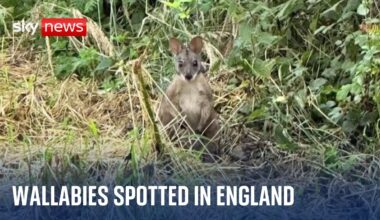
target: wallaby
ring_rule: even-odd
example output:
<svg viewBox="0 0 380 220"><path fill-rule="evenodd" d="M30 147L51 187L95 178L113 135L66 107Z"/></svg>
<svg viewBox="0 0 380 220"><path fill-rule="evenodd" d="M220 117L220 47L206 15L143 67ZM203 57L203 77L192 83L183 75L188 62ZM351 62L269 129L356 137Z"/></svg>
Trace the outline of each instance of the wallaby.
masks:
<svg viewBox="0 0 380 220"><path fill-rule="evenodd" d="M207 78L203 73L204 69L201 62L201 53L203 45L202 37L197 36L192 39L188 45L183 45L180 41L175 38L171 38L169 42L170 51L172 52L175 62L175 68L177 73L172 82L166 90L166 97L162 99L159 111L159 118L164 125L166 125L172 121L179 113L185 118L186 124L190 126L193 131L206 137L209 139L214 139L213 143L206 141L205 144L210 152L214 154L218 153L217 138L216 136L220 127L218 120L218 116L213 107L213 98L212 91Z"/></svg>

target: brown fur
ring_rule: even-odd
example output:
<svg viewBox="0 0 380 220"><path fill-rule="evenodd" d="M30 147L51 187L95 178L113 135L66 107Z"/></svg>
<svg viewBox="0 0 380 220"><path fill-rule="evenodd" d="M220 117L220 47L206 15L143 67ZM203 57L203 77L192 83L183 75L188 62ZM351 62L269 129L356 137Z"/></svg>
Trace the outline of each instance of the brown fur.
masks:
<svg viewBox="0 0 380 220"><path fill-rule="evenodd" d="M218 115L213 108L213 97L211 88L205 75L200 72L202 68L196 68L194 64L192 69L188 67L184 72L185 67L176 69L178 73L166 91L166 97L162 99L159 111L159 117L162 123L166 125L172 121L179 113L184 116L187 123L191 128L195 132L203 135L209 139L214 139L214 143L206 143L208 148L212 153L216 153L218 151L215 141L217 139L216 135L219 129ZM193 64L195 59L201 66L201 62L199 54L201 52L202 46L201 38L195 37L191 42L188 48L184 48L177 39L170 39L171 50L176 57L176 59L180 59L183 64L182 66L188 63ZM188 80L182 76L186 74L191 74L192 76L191 80ZM173 136L173 130L168 135Z"/></svg>

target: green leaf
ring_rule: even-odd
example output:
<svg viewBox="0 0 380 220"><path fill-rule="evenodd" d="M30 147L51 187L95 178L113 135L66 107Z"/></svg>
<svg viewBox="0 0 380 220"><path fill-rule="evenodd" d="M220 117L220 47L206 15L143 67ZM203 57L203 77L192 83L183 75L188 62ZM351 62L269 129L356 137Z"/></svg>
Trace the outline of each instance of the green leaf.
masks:
<svg viewBox="0 0 380 220"><path fill-rule="evenodd" d="M334 13L336 12L338 7L343 1L344 0L341 0L335 4L334 5L323 12L322 11L321 16L325 16L329 14L330 13L334 12Z"/></svg>
<svg viewBox="0 0 380 220"><path fill-rule="evenodd" d="M360 15L365 16L369 13L369 9L363 4L360 4L358 8L357 9L357 13Z"/></svg>
<svg viewBox="0 0 380 220"><path fill-rule="evenodd" d="M189 18L189 14L185 11L181 12L180 11L179 15L181 19Z"/></svg>
<svg viewBox="0 0 380 220"><path fill-rule="evenodd" d="M271 34L267 32L260 32L256 34L257 40L257 42L263 44L267 46L270 46L274 44L278 41L279 37Z"/></svg>
<svg viewBox="0 0 380 220"><path fill-rule="evenodd" d="M326 85L327 80L323 78L318 78L316 79L312 81L311 81L310 85L310 89L314 91L321 89L321 88L325 83Z"/></svg>
<svg viewBox="0 0 380 220"><path fill-rule="evenodd" d="M160 2L167 6L174 9L180 9L181 4L180 1L174 1L173 3L168 1L162 1Z"/></svg>
<svg viewBox="0 0 380 220"><path fill-rule="evenodd" d="M277 144L283 149L290 151L294 151L298 149L298 145L293 142L289 136L287 132L283 127L279 126L278 125L275 129L275 132L274 137L276 141Z"/></svg>
<svg viewBox="0 0 380 220"><path fill-rule="evenodd" d="M329 147L325 149L324 156L324 161L326 166L331 167L331 166L336 164L338 161L338 153L336 149L337 148L331 147Z"/></svg>
<svg viewBox="0 0 380 220"><path fill-rule="evenodd" d="M247 103L245 104L238 109L239 113L241 113L245 115L248 115L251 111L251 105L250 105Z"/></svg>
<svg viewBox="0 0 380 220"><path fill-rule="evenodd" d="M288 100L286 96L277 96L274 100L275 102L285 104L289 101Z"/></svg>
<svg viewBox="0 0 380 220"><path fill-rule="evenodd" d="M108 69L108 68L112 66L113 62L112 59L111 59L108 57L103 57L103 55L100 59L100 63L97 66L95 70L98 71L104 71Z"/></svg>
<svg viewBox="0 0 380 220"><path fill-rule="evenodd" d="M302 64L297 64L296 67L293 72L295 75L295 76L299 77L303 75L308 69L306 67L302 66L300 65Z"/></svg>
<svg viewBox="0 0 380 220"><path fill-rule="evenodd" d="M251 112L249 116L248 117L249 120L254 120L260 118L262 118L266 116L267 110L263 105L261 108L254 110L256 111Z"/></svg>
<svg viewBox="0 0 380 220"><path fill-rule="evenodd" d="M337 122L343 117L343 112L341 107L336 107L332 109L328 114L328 115L332 121Z"/></svg>
<svg viewBox="0 0 380 220"><path fill-rule="evenodd" d="M98 137L99 137L99 130L95 121L94 120L90 120L88 126L90 131L93 136Z"/></svg>
<svg viewBox="0 0 380 220"><path fill-rule="evenodd" d="M264 61L260 59L255 59L251 67L251 70L254 75L262 77L269 77L275 64L275 60L273 59L268 62L269 61Z"/></svg>
<svg viewBox="0 0 380 220"><path fill-rule="evenodd" d="M299 90L294 97L295 100L301 109L304 109L305 108L305 104L307 100L307 97L306 90L304 89L300 90Z"/></svg>
<svg viewBox="0 0 380 220"><path fill-rule="evenodd" d="M327 78L331 78L335 77L337 73L335 72L337 72L336 69L332 68L326 68L322 73L321 75Z"/></svg>
<svg viewBox="0 0 380 220"><path fill-rule="evenodd" d="M349 0L344 9L343 12L353 11L356 10L359 5L361 1L362 0Z"/></svg>
<svg viewBox="0 0 380 220"><path fill-rule="evenodd" d="M323 25L321 26L316 30L315 30L313 34L315 35L321 32L327 28L325 27L327 26Z"/></svg>
<svg viewBox="0 0 380 220"><path fill-rule="evenodd" d="M276 17L280 20L282 20L288 18L290 14L303 8L304 6L304 1L298 0L288 0L287 2L278 6L279 9L281 9L277 15Z"/></svg>
<svg viewBox="0 0 380 220"><path fill-rule="evenodd" d="M252 28L249 24L245 23L242 23L240 26L239 35L239 39L238 37L239 43L243 46L247 45L251 45L252 41Z"/></svg>
<svg viewBox="0 0 380 220"><path fill-rule="evenodd" d="M338 101L342 101L346 99L351 89L352 85L353 84L346 84L348 85L343 85L339 90L336 95L337 102Z"/></svg>
<svg viewBox="0 0 380 220"><path fill-rule="evenodd" d="M84 12L87 13L94 11L96 9L98 2L97 0L90 0L85 3Z"/></svg>
<svg viewBox="0 0 380 220"><path fill-rule="evenodd" d="M199 9L203 12L207 12L211 9L212 9L213 6L213 2L211 1L205 1L207 2L202 2L199 7Z"/></svg>
<svg viewBox="0 0 380 220"><path fill-rule="evenodd" d="M351 120L345 120L342 125L342 129L343 131L348 133L352 132L357 128L357 124L356 124Z"/></svg>
<svg viewBox="0 0 380 220"><path fill-rule="evenodd" d="M333 30L333 29L337 24L338 23L333 23L328 26L323 25L318 28L318 29L313 32L313 35L316 35L320 33L326 34L328 31Z"/></svg>

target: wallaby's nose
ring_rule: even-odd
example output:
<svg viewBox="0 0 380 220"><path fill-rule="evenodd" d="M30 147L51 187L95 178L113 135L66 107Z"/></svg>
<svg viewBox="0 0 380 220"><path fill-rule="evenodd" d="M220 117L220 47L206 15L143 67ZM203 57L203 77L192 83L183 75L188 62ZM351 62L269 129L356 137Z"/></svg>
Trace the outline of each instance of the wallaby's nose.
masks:
<svg viewBox="0 0 380 220"><path fill-rule="evenodd" d="M192 75L190 74L186 74L185 77L187 80L191 80L192 79Z"/></svg>

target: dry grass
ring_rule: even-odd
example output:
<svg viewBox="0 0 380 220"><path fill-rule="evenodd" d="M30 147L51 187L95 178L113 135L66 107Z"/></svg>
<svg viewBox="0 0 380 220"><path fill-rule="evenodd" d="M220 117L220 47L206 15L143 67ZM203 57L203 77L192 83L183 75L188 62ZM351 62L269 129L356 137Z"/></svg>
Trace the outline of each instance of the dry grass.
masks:
<svg viewBox="0 0 380 220"><path fill-rule="evenodd" d="M137 170L143 172L144 167L152 165L157 169L155 175L156 180L169 179L174 173L175 178L197 177L198 181L207 177L205 181L231 182L235 181L260 182L266 179L271 181L278 179L308 180L324 169L317 161L311 162L311 158L304 152L293 154L282 151L271 142L260 139L260 132L251 129L240 123L236 115L239 108L247 100L247 94L238 88L225 94L223 86L231 75L227 71L211 78L212 86L216 95L216 106L220 106L223 127L222 135L226 150L217 163L203 164L198 153L174 147L175 144L165 141L165 154L169 156L171 162L157 160L153 146L149 119L143 106L141 94L137 91L138 81L133 74L124 73L128 87L118 92L101 92L94 81L80 81L73 76L63 81L56 80L37 57L33 60L22 58L10 59L16 55L6 54L2 60L0 93L1 97L0 137L1 141L0 147L2 151L1 166L8 176L19 175L23 177L24 173L18 171L29 171L29 179L40 176L44 166L51 166L63 175L60 181L66 181L70 173L64 174L62 166L76 165L74 160L79 160L85 165L79 165L85 174L99 164L106 164L97 170L94 175L101 173L107 173L109 181L113 179L121 169L128 173L131 167L125 159L131 152L131 147L136 145L135 156L138 162ZM150 85L155 85L151 78L147 75L146 78ZM155 106L159 101L154 97L150 101ZM133 128L142 129L134 137ZM130 67L126 64L121 71L128 71ZM51 159L45 157L48 151L52 153ZM161 129L163 139L167 140ZM145 69L144 74L150 74Z"/></svg>
<svg viewBox="0 0 380 220"><path fill-rule="evenodd" d="M372 206L375 191L365 186L364 181L376 181L379 171L380 165L376 163L377 159L362 155L362 163L352 170L352 175L358 175L363 183L357 182L353 185L346 178L323 167L304 152L291 154L280 150L269 141L264 141L259 137L260 133L238 123L236 111L247 98L245 93L240 88L227 93L223 91L223 86L231 75L226 72L212 78L212 85L216 95L216 106L220 106L221 116L224 126L224 142L228 148L243 146L244 154L248 155L245 161L235 160L228 151L217 163L202 163L196 153L181 149L166 141L165 157L157 158L152 144L147 139L151 134L136 136L130 135L134 127L150 129L149 123L142 102L141 94L136 90L138 82L134 75L125 73L125 79L129 86L124 90L117 92L101 92L94 81L80 81L73 76L63 81L52 78L47 65L42 65L38 57L32 60L23 58L11 59L11 54L2 55L0 77L0 157L1 182L7 185L20 181L27 181L60 184L77 181L96 182L100 180L110 183L126 183L122 180L137 172L141 181L160 184L188 184L190 179L195 184L269 184L275 183L305 187L319 181L323 190L329 191L330 197L321 197L314 191L304 199L311 206L297 212L298 216L309 216L311 212L315 218L322 218L332 213L337 216L347 216L363 208L343 212L330 207L342 198L350 204L352 197L358 197L369 205L364 208L372 209L375 217L378 208ZM133 159L125 159L131 152L132 145L136 147L134 156L138 163L137 167L133 168ZM250 215L242 210L236 209L236 216ZM266 212L258 211L254 215L265 217ZM96 124L97 131L91 130L91 121ZM17 215L27 215L23 211L19 210ZM157 104L157 99L153 98L150 103ZM330 175L335 176L335 181L330 181ZM127 63L123 71L129 69ZM150 74L146 69L143 74ZM154 212L148 214L157 216ZM147 82L151 78L146 76Z"/></svg>
<svg viewBox="0 0 380 220"><path fill-rule="evenodd" d="M209 76L215 95L215 105L220 113L223 126L221 134L225 150L218 160L212 163L202 163L201 153L176 147L180 143L171 143L165 135L164 127L159 126L160 132L164 145L163 155L156 156L153 124L147 111L138 78L132 71L133 65L136 60L118 63L115 67L115 74L122 76L125 86L122 90L107 92L99 90L98 82L91 80L80 80L74 75L62 81L52 76L51 51L25 51L21 45L25 38L18 39L6 39L14 46L1 48L0 58L0 183L18 182L63 184L69 182L96 182L101 180L107 183L145 182L175 184L213 184L273 184L278 183L297 186L307 186L318 183L332 195L340 195L339 186L350 192L358 191L364 201L371 201L367 186L375 183L379 180L380 170L379 158L372 155L357 154L355 163L343 173L325 166L323 152L307 144L299 143L301 148L294 152L285 151L264 136L260 129L253 129L243 122L237 111L248 101L254 105L256 96L243 84L226 92L226 86L238 71L222 66L216 76ZM91 23L91 37L81 41L71 37L71 43L77 48L85 47L88 43L96 45L102 55L107 56L115 53L110 41L95 23ZM148 65L149 57L144 61L141 72L150 93L149 102L155 110L163 91L153 77ZM213 64L223 56L209 41L205 51ZM324 207L323 202L334 202L334 198L319 198L317 190L313 189L310 199L318 204L310 203L318 207ZM248 77L243 79L253 84ZM349 182L355 182L354 189Z"/></svg>
<svg viewBox="0 0 380 220"><path fill-rule="evenodd" d="M83 81L78 80L74 75L62 81L54 78L48 65L42 62L47 55L32 55L18 51L2 54L1 83L0 134L2 158L2 168L7 171L7 176L18 175L25 177L19 170L29 171L29 179L40 176L44 166L50 166L57 170L63 170L62 166L75 165L75 160L80 160L86 165L81 168L88 171L94 164L101 163L106 164L107 169L115 169L107 175L115 175L117 169L121 169L115 165L126 164L125 158L131 153L131 147L136 145L135 154L138 159L139 169L151 164L159 167L165 166L176 172L176 176L180 177L197 175L200 179L209 175L209 181L222 178L223 182L227 182L233 179L231 173L240 177L243 164L236 163L236 159L241 159L241 153L245 155L247 161L253 158L260 158L260 152L269 151L279 155L280 151L267 141L261 141L256 132L246 128L237 121L237 112L247 98L243 91L238 88L228 93L223 92L223 85L229 78L230 74L226 72L212 78L211 82L216 94L216 106L220 106L221 116L223 123L222 134L227 152L222 155L218 163L210 164L203 164L199 153L174 147L175 143L169 143L161 126L161 134L165 141L165 154L171 158L169 165L164 161L157 160L152 141L150 121L146 113L141 94L138 90L138 81L136 76L130 73L132 62L122 64L118 70L118 74L123 74L127 87L119 92L104 92L98 89L97 83L91 80ZM144 69L143 73L148 85L153 89L158 89L148 70ZM262 157L259 161L250 161L248 170L260 168L263 162ZM156 179L163 179L168 178L168 173L158 171ZM230 150L237 147L239 151L237 157L231 157ZM150 101L156 109L159 100L154 96ZM135 138L134 128L140 129ZM51 158L46 156L47 152L52 154ZM66 181L63 175L60 181ZM214 173L214 177L208 174Z"/></svg>

